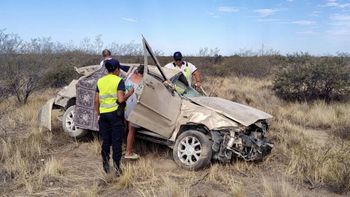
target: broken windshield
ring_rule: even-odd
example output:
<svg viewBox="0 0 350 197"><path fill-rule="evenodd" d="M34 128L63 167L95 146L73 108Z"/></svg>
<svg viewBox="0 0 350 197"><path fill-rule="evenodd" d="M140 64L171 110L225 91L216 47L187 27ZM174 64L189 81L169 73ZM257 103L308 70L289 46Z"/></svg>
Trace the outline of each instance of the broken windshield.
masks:
<svg viewBox="0 0 350 197"><path fill-rule="evenodd" d="M171 80L175 87L176 92L182 96L187 97L195 97L204 96L189 85L185 77L181 72L180 74L179 74L172 78L172 80Z"/></svg>

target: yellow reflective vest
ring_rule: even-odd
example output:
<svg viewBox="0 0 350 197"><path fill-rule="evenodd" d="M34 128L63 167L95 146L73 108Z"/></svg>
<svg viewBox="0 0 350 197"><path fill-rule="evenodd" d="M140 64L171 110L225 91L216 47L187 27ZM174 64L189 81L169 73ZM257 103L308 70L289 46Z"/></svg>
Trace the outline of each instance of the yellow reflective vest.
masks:
<svg viewBox="0 0 350 197"><path fill-rule="evenodd" d="M97 85L99 92L99 101L100 105L99 107L100 113L107 113L112 112L118 109L117 98L117 90L119 83L123 79L113 74L108 74L98 80Z"/></svg>
<svg viewBox="0 0 350 197"><path fill-rule="evenodd" d="M191 74L188 66L188 62L186 61L185 73L184 73L186 78L189 83L191 82L189 81L190 79L190 74ZM174 63L173 64L175 69L177 65Z"/></svg>

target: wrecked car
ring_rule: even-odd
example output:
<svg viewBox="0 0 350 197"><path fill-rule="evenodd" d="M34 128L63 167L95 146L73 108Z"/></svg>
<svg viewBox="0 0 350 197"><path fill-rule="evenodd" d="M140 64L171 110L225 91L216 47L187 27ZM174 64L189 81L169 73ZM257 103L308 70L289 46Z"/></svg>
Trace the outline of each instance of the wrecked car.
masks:
<svg viewBox="0 0 350 197"><path fill-rule="evenodd" d="M127 120L142 127L137 130L137 137L156 143L163 144L173 149L173 159L181 167L190 170L196 170L207 166L213 160L225 163L230 162L235 158L239 158L249 161L262 160L271 150L273 146L266 137L269 128L267 120L273 116L257 109L221 98L206 96L191 87L181 71L164 68L159 63L147 41L143 37L144 55L144 75L140 87L135 93L137 97L137 103ZM75 80L59 92L56 97L48 101L41 109L39 115L40 125L51 130L51 115L52 109L59 109L64 113L61 117L63 130L73 137L81 137L89 130L98 131L97 116L93 109L94 97L97 79L106 73L105 68L95 65L75 69L77 72L83 75L79 80ZM140 64L122 64L124 68L121 73L124 77L133 72ZM149 55L155 66L149 65L148 61Z"/></svg>

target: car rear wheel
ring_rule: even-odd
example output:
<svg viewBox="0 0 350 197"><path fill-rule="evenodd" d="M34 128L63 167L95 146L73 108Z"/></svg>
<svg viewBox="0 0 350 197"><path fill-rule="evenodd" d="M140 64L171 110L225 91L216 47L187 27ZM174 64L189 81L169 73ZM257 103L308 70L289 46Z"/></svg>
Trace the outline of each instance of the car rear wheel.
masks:
<svg viewBox="0 0 350 197"><path fill-rule="evenodd" d="M212 157L212 143L206 135L198 131L194 130L184 131L177 139L173 151L173 157L176 163L183 168L189 170L197 170L209 165Z"/></svg>
<svg viewBox="0 0 350 197"><path fill-rule="evenodd" d="M75 109L75 105L72 105L67 109L63 115L62 122L62 126L65 132L66 132L72 137L78 137L76 138L82 137L87 134L87 130L83 129L77 128L74 123Z"/></svg>

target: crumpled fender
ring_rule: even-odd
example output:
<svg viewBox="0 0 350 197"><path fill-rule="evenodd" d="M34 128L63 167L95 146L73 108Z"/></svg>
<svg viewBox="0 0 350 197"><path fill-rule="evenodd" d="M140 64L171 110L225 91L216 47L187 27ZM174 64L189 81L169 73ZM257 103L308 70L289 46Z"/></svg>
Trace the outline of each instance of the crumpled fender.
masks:
<svg viewBox="0 0 350 197"><path fill-rule="evenodd" d="M38 114L38 125L41 129L43 127L49 129L51 132L51 121L52 109L55 98L51 98L53 99L48 100L45 105L41 108Z"/></svg>
<svg viewBox="0 0 350 197"><path fill-rule="evenodd" d="M214 111L193 103L189 101L185 100L183 100L181 108L181 112L178 118L176 127L174 132L169 140L174 141L176 140L176 137L182 125L191 124L196 123L194 124L202 125L206 126L209 130L224 128L229 127L239 127L240 125L236 122Z"/></svg>

